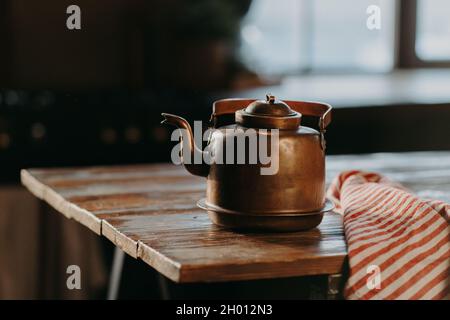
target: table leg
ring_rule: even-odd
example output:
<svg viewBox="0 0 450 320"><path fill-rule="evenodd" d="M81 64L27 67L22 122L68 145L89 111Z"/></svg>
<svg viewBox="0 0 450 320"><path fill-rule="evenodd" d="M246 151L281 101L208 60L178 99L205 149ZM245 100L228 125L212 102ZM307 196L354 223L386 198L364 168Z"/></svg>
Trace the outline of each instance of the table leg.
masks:
<svg viewBox="0 0 450 320"><path fill-rule="evenodd" d="M342 274L331 274L333 275L328 275L327 282L327 299L329 300L333 300L340 299L342 296L341 292L342 288L342 284L343 278Z"/></svg>
<svg viewBox="0 0 450 320"><path fill-rule="evenodd" d="M107 297L108 300L116 300L118 296L122 272L124 261L125 256L125 252L116 246L115 248L112 267L110 275Z"/></svg>
<svg viewBox="0 0 450 320"><path fill-rule="evenodd" d="M159 273L158 276L158 280L160 289L161 297L162 300L169 300L170 298L168 283L167 281L169 281L163 275Z"/></svg>

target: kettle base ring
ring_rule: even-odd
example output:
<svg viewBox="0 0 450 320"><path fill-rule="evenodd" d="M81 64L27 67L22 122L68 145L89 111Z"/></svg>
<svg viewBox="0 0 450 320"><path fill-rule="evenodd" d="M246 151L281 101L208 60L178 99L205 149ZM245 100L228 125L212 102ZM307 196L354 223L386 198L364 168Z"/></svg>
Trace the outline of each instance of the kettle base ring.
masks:
<svg viewBox="0 0 450 320"><path fill-rule="evenodd" d="M227 228L245 230L265 231L274 232L287 232L307 230L314 228L320 224L323 218L323 214L335 208L333 204L328 198L322 210L314 212L302 213L294 214L296 213L275 215L248 214L240 212L235 212L210 206L207 204L206 199L202 199L197 202L197 206L207 211L210 219L214 224Z"/></svg>

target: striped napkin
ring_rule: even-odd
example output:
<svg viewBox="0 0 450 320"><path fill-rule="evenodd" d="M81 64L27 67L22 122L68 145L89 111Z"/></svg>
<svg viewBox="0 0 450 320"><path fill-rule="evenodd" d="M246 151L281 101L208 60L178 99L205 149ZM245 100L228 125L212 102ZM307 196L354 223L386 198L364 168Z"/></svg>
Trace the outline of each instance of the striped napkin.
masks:
<svg viewBox="0 0 450 320"><path fill-rule="evenodd" d="M450 299L450 205L436 200L420 199L401 186L378 174L358 171L346 171L336 177L328 190L328 197L334 201L338 212L343 214L345 235L348 247L349 265L349 277L345 287L344 296L348 299Z"/></svg>

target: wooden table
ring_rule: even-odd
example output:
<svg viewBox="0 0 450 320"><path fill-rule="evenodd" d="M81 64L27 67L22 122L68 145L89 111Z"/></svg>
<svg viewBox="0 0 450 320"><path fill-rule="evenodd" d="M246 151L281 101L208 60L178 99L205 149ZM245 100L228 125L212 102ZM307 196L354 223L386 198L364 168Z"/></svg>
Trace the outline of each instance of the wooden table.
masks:
<svg viewBox="0 0 450 320"><path fill-rule="evenodd" d="M236 232L213 225L205 212L196 207L196 201L204 196L206 183L203 179L189 175L182 167L169 164L105 167L23 170L21 174L22 182L35 196L45 201L68 218L74 219L98 234L104 236L130 256L141 259L171 280L178 282L210 282L274 278L313 275L330 275L329 294L336 296L339 280L347 253L341 216L335 213L328 213L318 228L304 232L282 233L254 233ZM410 188L421 195L450 201L450 152L382 154L347 156L328 156L327 161L327 182L342 170L361 169L381 172ZM111 298L117 290L117 279L120 275L122 257L118 249L113 275Z"/></svg>

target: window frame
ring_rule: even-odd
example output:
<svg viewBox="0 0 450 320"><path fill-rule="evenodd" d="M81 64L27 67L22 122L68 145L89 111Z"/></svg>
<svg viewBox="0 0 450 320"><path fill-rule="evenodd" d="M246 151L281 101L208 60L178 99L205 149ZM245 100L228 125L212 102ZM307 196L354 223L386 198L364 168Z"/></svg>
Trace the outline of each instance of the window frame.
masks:
<svg viewBox="0 0 450 320"><path fill-rule="evenodd" d="M450 59L446 60L424 60L418 56L416 50L417 28L417 14L418 0L400 0L400 7L398 20L398 29L399 27L397 46L398 44L397 57L397 67L401 69L422 68L446 68L450 67Z"/></svg>

